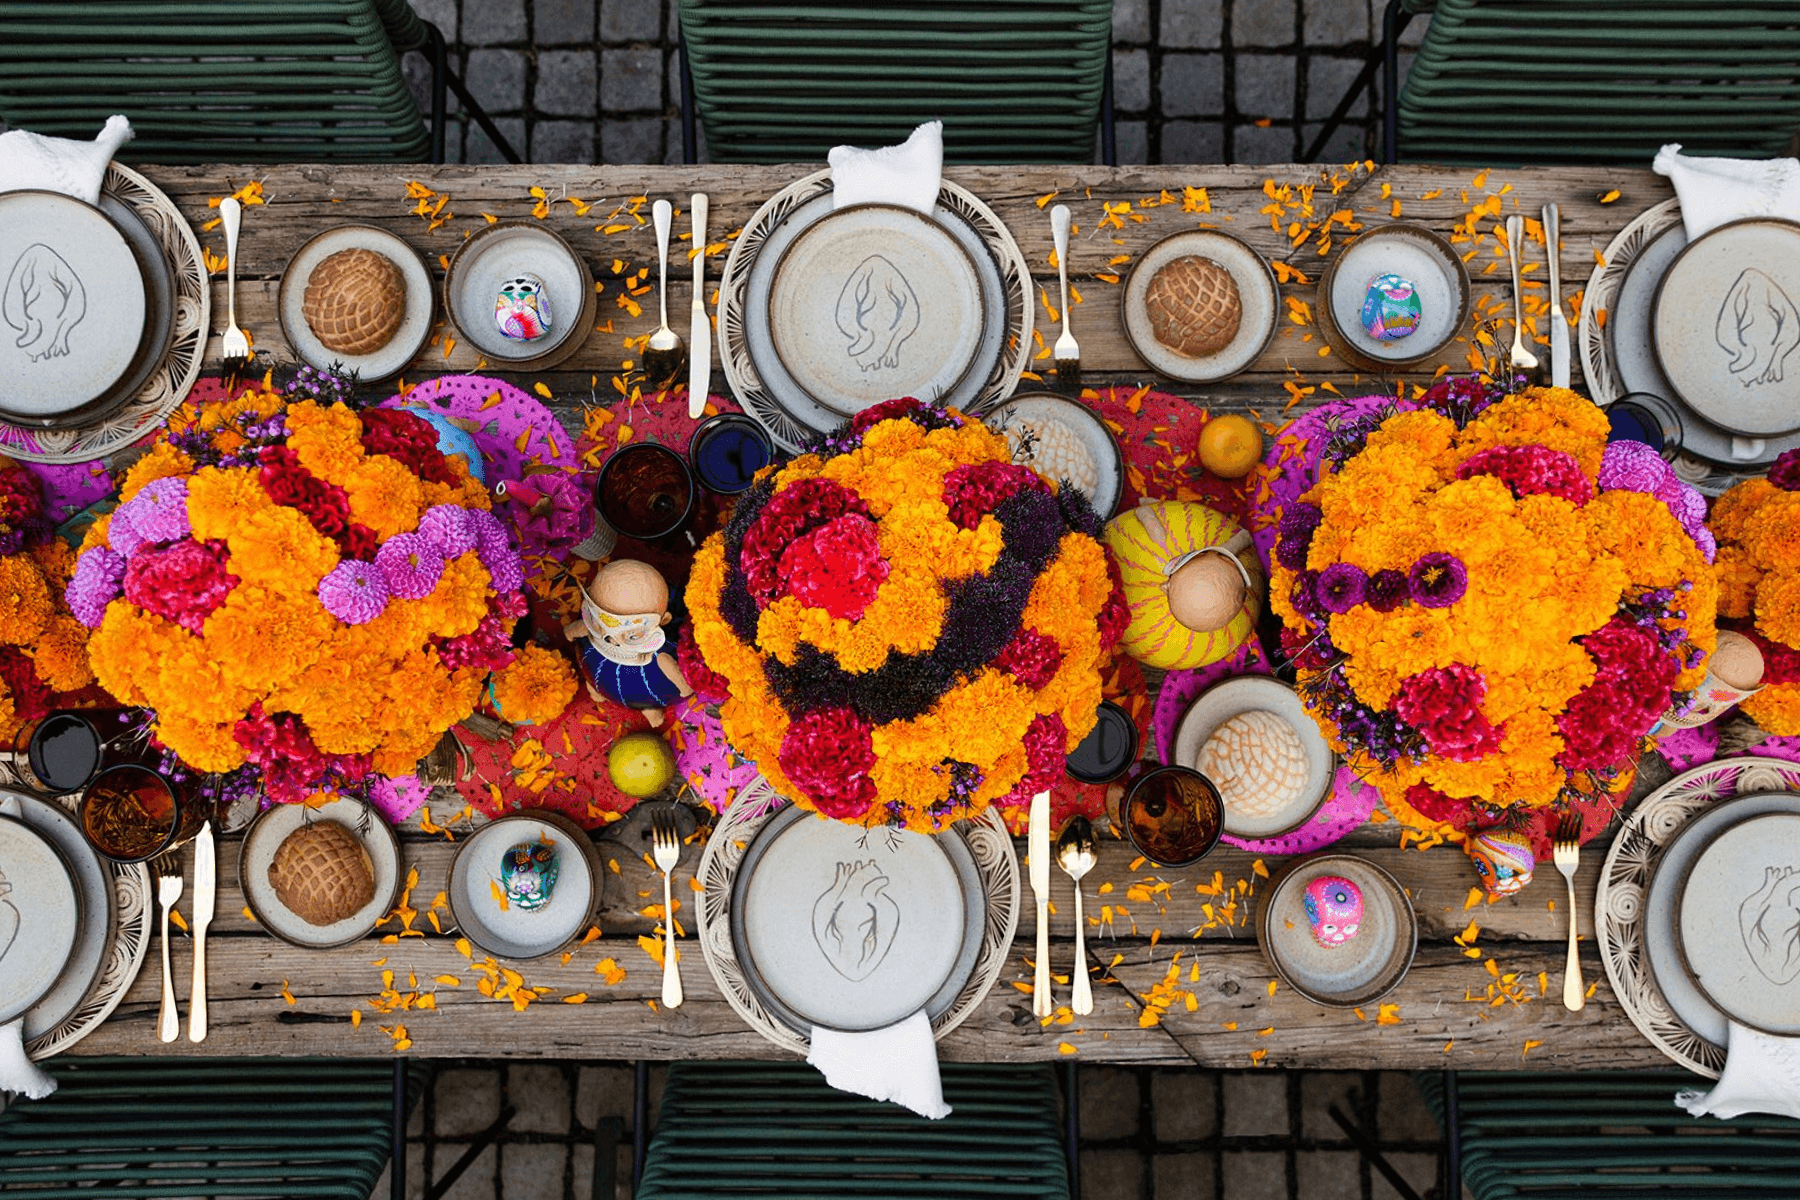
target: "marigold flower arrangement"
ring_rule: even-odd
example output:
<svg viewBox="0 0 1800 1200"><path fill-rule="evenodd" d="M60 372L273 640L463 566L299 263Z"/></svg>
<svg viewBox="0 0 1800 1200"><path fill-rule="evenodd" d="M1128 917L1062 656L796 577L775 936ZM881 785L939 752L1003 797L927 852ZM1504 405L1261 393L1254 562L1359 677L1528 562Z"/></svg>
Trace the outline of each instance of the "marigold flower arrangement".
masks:
<svg viewBox="0 0 1800 1200"><path fill-rule="evenodd" d="M512 663L511 628L524 609L521 563L484 490L462 463L441 453L431 426L405 411L349 408L343 381L304 369L283 395L267 379L228 402L179 410L155 447L125 474L117 508L90 527L66 593L73 616L93 630L88 653L96 677L121 702L153 709L155 738L194 771L242 774L282 803L357 786L371 774L408 773L447 729L475 709L490 671Z"/></svg>
<svg viewBox="0 0 1800 1200"><path fill-rule="evenodd" d="M1126 621L1124 602L1096 515L1074 488L1053 485L1028 468L1014 466L1006 439L960 413L905 398L868 409L812 452L762 476L738 501L729 525L699 551L686 593L696 652L682 655L688 679L704 697L719 699L726 738L784 795L826 816L855 823L937 830L995 804L1015 808L1062 776L1066 756L1092 728L1101 695L1101 672Z"/></svg>
<svg viewBox="0 0 1800 1200"><path fill-rule="evenodd" d="M1336 429L1320 464L1320 482L1282 514L1274 555L1270 602L1284 623L1282 642L1298 668L1300 692L1329 740L1408 823L1464 829L1499 825L1624 789L1651 726L1701 680L1714 641L1717 592L1702 500L1644 446L1607 443L1608 419L1591 402L1564 389L1530 389L1511 395L1471 380L1456 380L1433 387L1415 412L1389 406Z"/></svg>
<svg viewBox="0 0 1800 1200"><path fill-rule="evenodd" d="M0 742L10 743L20 732L56 707L58 694L77 691L95 682L87 657L88 630L72 616L63 601L63 590L75 561L69 545L54 537L46 538L48 523L43 519L41 488L35 476L7 460L0 460Z"/></svg>
<svg viewBox="0 0 1800 1200"><path fill-rule="evenodd" d="M1741 704L1743 711L1770 733L1785 736L1800 735L1800 451L1787 451L1775 461L1767 478L1750 479L1736 485L1713 502L1710 526L1718 539L1719 611L1724 623L1756 642L1764 658L1763 688Z"/></svg>

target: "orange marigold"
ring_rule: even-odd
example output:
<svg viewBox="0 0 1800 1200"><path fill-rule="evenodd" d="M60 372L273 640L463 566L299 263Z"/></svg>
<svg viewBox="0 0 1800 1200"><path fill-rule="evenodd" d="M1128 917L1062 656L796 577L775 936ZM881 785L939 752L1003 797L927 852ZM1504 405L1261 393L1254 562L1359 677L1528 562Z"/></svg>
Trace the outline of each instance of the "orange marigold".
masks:
<svg viewBox="0 0 1800 1200"><path fill-rule="evenodd" d="M17 554L0 557L0 644L25 645L34 642L43 630L52 613L53 605L48 585L41 570L28 554Z"/></svg>
<svg viewBox="0 0 1800 1200"><path fill-rule="evenodd" d="M73 691L91 684L95 677L88 661L87 646L89 630L78 621L68 615L57 615L50 618L31 652L37 676L55 691Z"/></svg>
<svg viewBox="0 0 1800 1200"><path fill-rule="evenodd" d="M504 718L516 724L546 724L560 716L574 698L578 684L573 664L564 655L531 643L521 650L511 665L495 673L492 682L494 705Z"/></svg>
<svg viewBox="0 0 1800 1200"><path fill-rule="evenodd" d="M385 455L377 455L363 459L341 478L349 499L352 521L368 526L382 540L415 529L423 510L423 492L419 480L403 464Z"/></svg>

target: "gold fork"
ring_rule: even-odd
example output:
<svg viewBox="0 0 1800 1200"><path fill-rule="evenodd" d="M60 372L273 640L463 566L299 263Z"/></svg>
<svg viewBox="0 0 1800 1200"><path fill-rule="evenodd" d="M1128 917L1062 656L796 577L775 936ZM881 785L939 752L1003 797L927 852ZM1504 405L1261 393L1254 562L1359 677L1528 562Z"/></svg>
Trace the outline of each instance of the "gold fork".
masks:
<svg viewBox="0 0 1800 1200"><path fill-rule="evenodd" d="M653 860L664 875L664 940L662 1003L666 1009L681 1006L684 998L678 967L672 897L671 874L680 857L681 839L672 813L662 808L652 811Z"/></svg>
<svg viewBox="0 0 1800 1200"><path fill-rule="evenodd" d="M151 864L151 873L158 878L158 900L161 916L162 968L162 989L158 1020L158 1036L163 1043L172 1043L178 1038L180 1024L173 984L169 944L170 911L183 893L183 881L178 850L170 850L156 857Z"/></svg>
<svg viewBox="0 0 1800 1200"><path fill-rule="evenodd" d="M1579 861L1579 840L1581 832L1581 817L1572 811L1562 819L1553 842L1553 862L1568 884L1568 946L1563 993L1564 1007L1570 1011L1581 1011L1585 1005L1585 989L1577 948L1578 905L1574 880Z"/></svg>
<svg viewBox="0 0 1800 1200"><path fill-rule="evenodd" d="M225 235L228 263L228 326L222 337L222 365L227 375L237 375L248 365L250 354L248 339L236 321L235 308L237 250L241 219L241 204L234 196L220 200L219 211Z"/></svg>

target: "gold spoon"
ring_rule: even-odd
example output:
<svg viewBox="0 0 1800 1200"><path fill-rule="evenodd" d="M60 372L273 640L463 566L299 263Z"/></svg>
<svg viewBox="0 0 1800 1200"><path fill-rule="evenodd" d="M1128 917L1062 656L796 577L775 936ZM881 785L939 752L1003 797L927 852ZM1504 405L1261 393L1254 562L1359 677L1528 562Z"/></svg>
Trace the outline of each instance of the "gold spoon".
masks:
<svg viewBox="0 0 1800 1200"><path fill-rule="evenodd" d="M1074 882L1074 920L1076 932L1076 947L1072 978L1072 1011L1079 1016L1092 1013L1093 1004L1085 945L1085 928L1080 881L1095 865L1097 860L1095 836L1090 822L1085 816L1076 815L1069 820L1058 837L1055 848L1058 865Z"/></svg>
<svg viewBox="0 0 1800 1200"><path fill-rule="evenodd" d="M649 383L659 390L664 390L681 372L686 357L684 340L667 323L667 261L673 208L669 201L658 199L653 206L653 219L658 244L660 325L650 336L643 355L644 370Z"/></svg>

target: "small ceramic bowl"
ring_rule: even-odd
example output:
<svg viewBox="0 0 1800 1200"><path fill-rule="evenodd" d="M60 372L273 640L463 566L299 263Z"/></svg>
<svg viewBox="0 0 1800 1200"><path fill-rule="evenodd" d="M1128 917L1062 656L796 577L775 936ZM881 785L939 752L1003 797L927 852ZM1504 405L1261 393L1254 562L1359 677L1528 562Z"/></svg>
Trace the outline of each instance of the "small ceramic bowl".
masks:
<svg viewBox="0 0 1800 1200"><path fill-rule="evenodd" d="M592 330L597 309L592 272L578 253L561 236L535 223L503 222L485 227L465 241L451 258L444 282L445 311L461 336L500 369L511 371L547 370L574 355ZM494 300L503 283L526 273L542 280L552 308L549 333L538 341L512 341L500 333L494 321Z"/></svg>
<svg viewBox="0 0 1800 1200"><path fill-rule="evenodd" d="M374 226L348 225L326 229L301 245L286 265L278 289L278 313L283 333L297 357L316 368L325 369L339 364L365 382L375 382L398 374L422 350L432 328L433 290L430 273L421 255L394 233ZM361 248L380 254L397 266L404 281L404 312L400 326L385 346L364 355L344 355L326 348L306 322L303 311L306 290L314 272L327 258L342 251Z"/></svg>
<svg viewBox="0 0 1800 1200"><path fill-rule="evenodd" d="M1417 950L1417 918L1408 896L1391 875L1376 865L1349 854L1326 854L1303 859L1276 877L1257 911L1257 938L1264 955L1282 982L1313 1001L1333 1007L1350 1008L1370 1004L1398 987L1410 967ZM1361 891L1364 912L1356 935L1344 944L1326 947L1316 939L1308 923L1304 894L1308 884L1327 875L1347 879Z"/></svg>
<svg viewBox="0 0 1800 1200"><path fill-rule="evenodd" d="M1091 505L1103 521L1113 516L1125 491L1126 473L1125 459L1116 437L1094 410L1083 404L1052 392L1018 393L997 405L982 418L996 432L1005 433L1023 421L1038 425L1051 421L1064 427L1087 454L1095 469L1097 483L1085 493Z"/></svg>
<svg viewBox="0 0 1800 1200"><path fill-rule="evenodd" d="M1160 766L1139 777L1126 796L1121 809L1128 839L1138 852L1159 867L1184 868L1200 862L1216 845L1223 831L1223 803L1217 787L1199 772L1183 766Z"/></svg>
<svg viewBox="0 0 1800 1200"><path fill-rule="evenodd" d="M554 953L584 933L598 908L602 889L602 875L594 848L586 833L572 821L554 812L536 810L507 815L485 824L463 842L451 864L446 892L451 913L460 932L485 953L510 960L528 960ZM500 902L499 883L502 858L510 846L546 840L559 849L558 877L548 903L531 910Z"/></svg>
<svg viewBox="0 0 1800 1200"><path fill-rule="evenodd" d="M1271 677L1246 675L1220 681L1196 698L1177 726L1170 758L1173 763L1200 769L1202 750L1220 726L1239 714L1261 710L1279 718L1298 736L1308 769L1305 782L1278 810L1254 813L1234 811L1227 795L1223 831L1237 838L1260 839L1286 835L1306 825L1330 797L1337 760L1293 687Z"/></svg>
<svg viewBox="0 0 1800 1200"><path fill-rule="evenodd" d="M1370 228L1347 243L1328 264L1318 284L1318 317L1327 339L1356 369L1385 372L1419 365L1441 354L1467 325L1473 304L1472 288L1466 268L1454 248L1439 235L1420 226L1397 223ZM1394 341L1371 337L1362 324L1363 305L1372 281L1386 274L1397 274L1413 284L1422 309L1416 332Z"/></svg>
<svg viewBox="0 0 1800 1200"><path fill-rule="evenodd" d="M398 901L404 876L399 839L383 817L360 801L340 797L316 808L297 804L279 804L267 810L251 825L239 848L239 877L244 896L259 925L280 940L308 949L327 949L352 943L368 935ZM269 880L269 869L281 843L305 822L332 820L347 829L368 853L375 885L371 900L349 918L327 925L312 925L283 904Z"/></svg>
<svg viewBox="0 0 1800 1200"><path fill-rule="evenodd" d="M1268 346L1278 327L1280 307L1279 287L1270 262L1246 242L1218 230L1198 230L1174 234L1154 244L1139 257L1124 282L1121 299L1124 331L1134 350L1147 365L1166 376L1188 382L1205 383L1221 381L1247 370ZM1208 260L1227 270L1237 288L1241 313L1238 329L1231 341L1212 354L1197 357L1184 354L1159 341L1152 330L1147 300L1152 281L1165 266L1188 255Z"/></svg>

